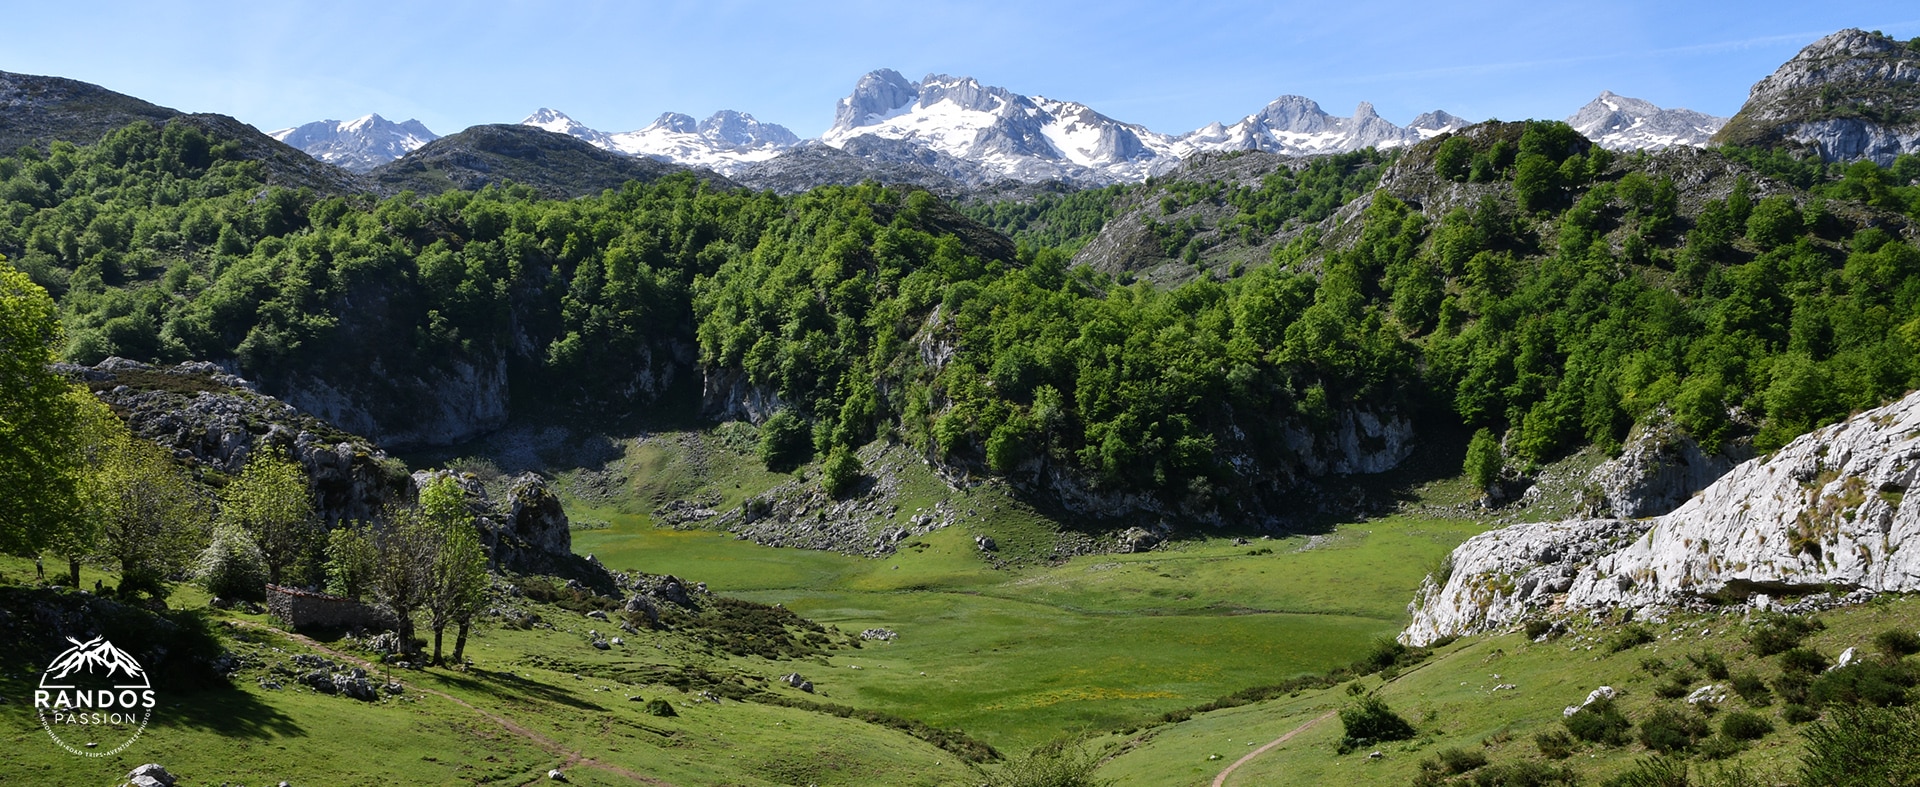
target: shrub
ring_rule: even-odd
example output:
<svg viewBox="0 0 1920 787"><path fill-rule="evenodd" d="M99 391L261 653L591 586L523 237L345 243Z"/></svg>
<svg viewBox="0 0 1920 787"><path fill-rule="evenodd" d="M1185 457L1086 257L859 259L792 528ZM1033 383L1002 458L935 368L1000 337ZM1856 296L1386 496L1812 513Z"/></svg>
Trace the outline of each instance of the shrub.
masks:
<svg viewBox="0 0 1920 787"><path fill-rule="evenodd" d="M1802 704L1796 703L1788 703L1782 709L1782 718L1790 724L1801 724L1817 720L1821 717L1818 712Z"/></svg>
<svg viewBox="0 0 1920 787"><path fill-rule="evenodd" d="M1734 691L1749 705L1755 707L1764 707L1770 705L1772 701L1772 695L1764 682L1756 674L1743 672L1732 677L1731 684Z"/></svg>
<svg viewBox="0 0 1920 787"><path fill-rule="evenodd" d="M1537 640L1553 631L1554 627L1553 622L1542 619L1534 619L1526 622L1524 628L1525 637L1530 640Z"/></svg>
<svg viewBox="0 0 1920 787"><path fill-rule="evenodd" d="M1779 662L1784 672L1810 675L1819 673L1826 669L1831 663L1825 656L1810 648L1796 647L1779 653Z"/></svg>
<svg viewBox="0 0 1920 787"><path fill-rule="evenodd" d="M1665 660L1654 656L1649 656L1642 659L1639 665L1641 669L1651 675L1657 676L1665 673L1669 667Z"/></svg>
<svg viewBox="0 0 1920 787"><path fill-rule="evenodd" d="M790 470L809 460L813 454L811 430L806 421L785 408L772 414L760 427L761 440L758 449L759 458L768 469L778 471Z"/></svg>
<svg viewBox="0 0 1920 787"><path fill-rule="evenodd" d="M1746 634L1745 638L1755 654L1763 657L1785 652L1796 647L1809 635L1824 628L1824 624L1815 619L1773 614L1764 619Z"/></svg>
<svg viewBox="0 0 1920 787"><path fill-rule="evenodd" d="M1843 707L1835 709L1831 718L1812 727L1806 733L1807 748L1801 763L1800 783L1807 786L1840 787L1920 784L1920 758L1913 755L1920 750L1920 711L1910 708Z"/></svg>
<svg viewBox="0 0 1920 787"><path fill-rule="evenodd" d="M1564 759L1572 755L1576 742L1567 732L1560 730L1550 730L1536 734L1534 740L1542 756L1554 760Z"/></svg>
<svg viewBox="0 0 1920 787"><path fill-rule="evenodd" d="M255 601L264 601L268 573L261 552L250 535L240 527L224 526L217 527L210 543L200 556L196 575L207 591L217 597Z"/></svg>
<svg viewBox="0 0 1920 787"><path fill-rule="evenodd" d="M1387 706L1383 700L1376 696L1368 696L1342 709L1338 714L1346 732L1338 748L1342 754L1382 741L1403 740L1413 737L1415 732L1410 724Z"/></svg>
<svg viewBox="0 0 1920 787"><path fill-rule="evenodd" d="M1456 748L1439 751L1436 756L1438 762L1449 774L1463 774L1484 766L1488 764L1488 758L1483 752L1467 749L1460 749Z"/></svg>
<svg viewBox="0 0 1920 787"><path fill-rule="evenodd" d="M1691 787L1687 766L1684 761L1674 758L1657 756L1637 761L1631 769L1602 782L1602 787Z"/></svg>
<svg viewBox="0 0 1920 787"><path fill-rule="evenodd" d="M1876 647L1890 659L1898 659L1916 653L1920 653L1920 635L1904 629L1888 629L1877 634L1874 639Z"/></svg>
<svg viewBox="0 0 1920 787"><path fill-rule="evenodd" d="M1770 721L1758 714L1744 710L1731 712L1722 717L1719 730L1726 737L1738 740L1755 740L1773 732L1773 726Z"/></svg>
<svg viewBox="0 0 1920 787"><path fill-rule="evenodd" d="M1618 746L1627 743L1631 723L1615 706L1612 700L1602 699L1588 704L1573 714L1564 718L1563 722L1567 729L1574 737L1587 742Z"/></svg>
<svg viewBox="0 0 1920 787"><path fill-rule="evenodd" d="M1667 754L1676 754L1692 749L1696 741L1711 733L1705 718L1696 714L1662 707L1656 709L1647 717L1640 722L1638 738L1640 742L1650 750Z"/></svg>
<svg viewBox="0 0 1920 787"><path fill-rule="evenodd" d="M1812 700L1818 704L1867 704L1887 707L1907 704L1907 689L1919 682L1913 669L1899 662L1854 662L1846 666L1827 672L1814 679L1809 692Z"/></svg>
<svg viewBox="0 0 1920 787"><path fill-rule="evenodd" d="M1719 760L1729 758L1743 751L1747 746L1746 742L1721 734L1711 736L1699 742L1697 746L1697 751L1700 757L1710 760Z"/></svg>
<svg viewBox="0 0 1920 787"><path fill-rule="evenodd" d="M1101 762L1100 753L1083 745L1060 741L1038 747L1025 755L1012 758L991 771L976 767L985 787L1093 787L1110 783L1094 777L1093 772Z"/></svg>
<svg viewBox="0 0 1920 787"><path fill-rule="evenodd" d="M1720 654L1702 651L1690 654L1686 658L1694 666L1702 670L1711 678L1717 680L1726 680L1730 678L1730 671L1724 659Z"/></svg>
<svg viewBox="0 0 1920 787"><path fill-rule="evenodd" d="M1796 673L1784 673L1773 680L1771 685L1774 691L1786 704L1806 704L1810 703L1809 689L1811 680L1807 675Z"/></svg>
<svg viewBox="0 0 1920 787"><path fill-rule="evenodd" d="M1463 471L1476 488L1484 492L1489 489L1498 478L1504 462L1499 442L1489 430L1482 428L1471 437L1463 467Z"/></svg>
<svg viewBox="0 0 1920 787"><path fill-rule="evenodd" d="M645 711L649 714L656 717L676 717L677 713L670 702L662 698L655 698L646 702Z"/></svg>
<svg viewBox="0 0 1920 787"><path fill-rule="evenodd" d="M1687 695L1690 690L1690 685L1680 680L1677 673L1666 680L1655 686L1653 690L1656 695L1664 699L1678 699Z"/></svg>
<svg viewBox="0 0 1920 787"><path fill-rule="evenodd" d="M1555 785L1570 787L1579 783L1578 776L1572 769L1529 761L1520 761L1486 767L1474 774L1472 784L1476 787L1551 787Z"/></svg>
<svg viewBox="0 0 1920 787"><path fill-rule="evenodd" d="M1655 641L1656 637L1652 630L1643 625L1633 624L1624 627L1606 641L1606 648L1609 653L1617 653L1635 647Z"/></svg>

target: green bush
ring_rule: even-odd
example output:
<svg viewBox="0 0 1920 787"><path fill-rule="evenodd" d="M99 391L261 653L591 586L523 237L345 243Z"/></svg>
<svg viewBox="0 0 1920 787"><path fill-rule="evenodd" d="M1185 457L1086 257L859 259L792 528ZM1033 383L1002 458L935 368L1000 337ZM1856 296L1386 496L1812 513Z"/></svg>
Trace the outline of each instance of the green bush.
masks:
<svg viewBox="0 0 1920 787"><path fill-rule="evenodd" d="M1554 760L1564 759L1572 755L1577 742L1564 730L1549 730L1535 734L1534 741L1542 756Z"/></svg>
<svg viewBox="0 0 1920 787"><path fill-rule="evenodd" d="M1732 689L1749 705L1756 707L1764 707L1770 705L1772 701L1772 695L1766 684L1756 674L1743 672L1733 676L1731 680Z"/></svg>
<svg viewBox="0 0 1920 787"><path fill-rule="evenodd" d="M1685 761L1673 757L1657 756L1638 760L1631 769L1602 782L1602 787L1692 787Z"/></svg>
<svg viewBox="0 0 1920 787"><path fill-rule="evenodd" d="M1720 724L1720 732L1727 737L1738 740L1755 740L1773 732L1773 724L1759 714L1743 710L1728 713L1722 717Z"/></svg>
<svg viewBox="0 0 1920 787"><path fill-rule="evenodd" d="M1808 729L1805 734L1807 748L1801 762L1800 783L1806 787L1873 787L1920 784L1920 711L1913 708L1840 707L1835 709L1830 718Z"/></svg>
<svg viewBox="0 0 1920 787"><path fill-rule="evenodd" d="M1587 742L1618 746L1627 743L1631 723L1610 699L1599 699L1563 719L1563 724L1574 737Z"/></svg>
<svg viewBox="0 0 1920 787"><path fill-rule="evenodd" d="M1920 681L1913 668L1903 663L1858 661L1822 674L1813 680L1809 690L1811 699L1817 704L1867 704L1886 707L1908 704L1908 690Z"/></svg>
<svg viewBox="0 0 1920 787"><path fill-rule="evenodd" d="M1654 642L1657 638L1651 629L1641 624L1632 624L1622 628L1606 641L1605 646L1608 653L1617 653L1637 646Z"/></svg>
<svg viewBox="0 0 1920 787"><path fill-rule="evenodd" d="M1883 631L1875 636L1874 641L1877 648L1890 659L1898 659L1916 653L1920 653L1920 636L1909 630L1896 628Z"/></svg>
<svg viewBox="0 0 1920 787"><path fill-rule="evenodd" d="M772 414L760 427L759 458L768 469L781 472L795 468L811 459L813 452L811 429L805 421L790 410L782 409Z"/></svg>
<svg viewBox="0 0 1920 787"><path fill-rule="evenodd" d="M1488 764L1488 758L1483 752L1469 749L1452 748L1440 751L1436 755L1436 761L1448 774L1463 774L1482 767Z"/></svg>
<svg viewBox="0 0 1920 787"><path fill-rule="evenodd" d="M1718 734L1706 738L1697 744L1696 751L1701 758L1709 760L1723 760L1738 754L1747 747L1747 743L1742 740L1732 738L1724 734Z"/></svg>
<svg viewBox="0 0 1920 787"><path fill-rule="evenodd" d="M1101 763L1100 753L1083 745L1066 741L1058 741L1035 748L1025 755L1012 758L995 769L976 768L984 787L1093 787L1110 784L1110 780L1096 779L1092 773Z"/></svg>
<svg viewBox="0 0 1920 787"><path fill-rule="evenodd" d="M1809 635L1824 628L1824 624L1816 619L1781 615L1772 615L1765 618L1744 636L1756 655L1764 657L1782 653L1798 646Z"/></svg>
<svg viewBox="0 0 1920 787"><path fill-rule="evenodd" d="M1821 716L1818 712L1802 704L1796 703L1787 703L1782 709L1782 718L1790 724L1801 724L1818 720Z"/></svg>
<svg viewBox="0 0 1920 787"><path fill-rule="evenodd" d="M1343 754L1384 741L1403 740L1413 737L1415 732L1411 724L1390 709L1382 698L1370 695L1340 710L1339 714L1345 733L1338 749Z"/></svg>
<svg viewBox="0 0 1920 787"><path fill-rule="evenodd" d="M1519 761L1485 767L1474 774L1472 784L1476 787L1571 787L1579 783L1578 774L1570 768L1529 761Z"/></svg>
<svg viewBox="0 0 1920 787"><path fill-rule="evenodd" d="M1702 670L1711 678L1717 680L1728 680L1730 676L1730 671L1724 659L1720 654L1703 651L1689 654L1687 658L1692 665Z"/></svg>
<svg viewBox="0 0 1920 787"><path fill-rule="evenodd" d="M1825 670L1831 663L1824 655L1813 649L1804 647L1796 647L1779 653L1779 662L1784 672L1811 675L1817 674Z"/></svg>
<svg viewBox="0 0 1920 787"><path fill-rule="evenodd" d="M1675 754L1691 750L1696 742L1711 733L1705 719L1697 714L1664 707L1659 707L1639 723L1638 740L1650 750L1666 754Z"/></svg>
<svg viewBox="0 0 1920 787"><path fill-rule="evenodd" d="M650 715L657 717L674 717L678 715L672 704L663 698L655 698L648 701L645 706L645 711Z"/></svg>

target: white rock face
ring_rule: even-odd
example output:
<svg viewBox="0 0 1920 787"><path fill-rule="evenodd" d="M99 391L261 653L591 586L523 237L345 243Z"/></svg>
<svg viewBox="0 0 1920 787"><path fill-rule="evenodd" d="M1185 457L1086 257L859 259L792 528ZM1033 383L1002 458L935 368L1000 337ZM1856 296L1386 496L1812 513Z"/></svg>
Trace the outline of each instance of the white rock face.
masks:
<svg viewBox="0 0 1920 787"><path fill-rule="evenodd" d="M1920 392L1801 437L1771 455L1742 463L1672 513L1636 524L1617 519L1517 525L1472 537L1452 554L1453 571L1440 586L1430 577L1411 606L1414 622L1401 634L1401 641L1419 646L1444 636L1476 633L1511 624L1530 613L1558 606L1568 609L1640 608L1694 602L1704 596L1836 587L1878 592L1920 590L1920 506L1903 506L1904 496L1920 474ZM1612 545L1636 526L1645 531L1625 546Z"/></svg>
<svg viewBox="0 0 1920 787"><path fill-rule="evenodd" d="M1619 456L1602 463L1589 474L1588 481L1601 492L1606 515L1619 518L1635 518L1661 515L1678 508L1695 493L1720 478L1740 462L1752 457L1751 446L1743 442L1731 444L1721 451L1710 455L1691 437L1683 433L1667 419L1658 419L1651 425L1637 425L1629 436Z"/></svg>
<svg viewBox="0 0 1920 787"><path fill-rule="evenodd" d="M1548 608L1572 586L1580 566L1631 541L1645 530L1648 523L1631 520L1596 519L1522 524L1478 534L1454 550L1449 559L1449 571L1442 577L1427 576L1410 607L1414 621L1398 638L1408 645L1423 646L1447 636L1463 636L1500 628Z"/></svg>

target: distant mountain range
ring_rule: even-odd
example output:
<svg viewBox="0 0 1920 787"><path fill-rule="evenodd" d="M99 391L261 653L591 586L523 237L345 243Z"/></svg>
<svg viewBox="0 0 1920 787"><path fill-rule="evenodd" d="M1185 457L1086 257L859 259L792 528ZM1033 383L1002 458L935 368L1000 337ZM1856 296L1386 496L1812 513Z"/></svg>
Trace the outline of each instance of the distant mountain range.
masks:
<svg viewBox="0 0 1920 787"><path fill-rule="evenodd" d="M1080 103L1020 94L966 77L931 75L914 82L887 68L864 75L837 106L833 125L817 140L803 140L786 128L726 109L700 121L672 111L635 131L611 133L589 128L557 110L542 108L519 123L573 137L604 150L714 171L746 184L786 191L865 177L964 188L1006 181L1033 182L1056 180L1087 184L1134 182L1170 170L1195 152L1262 151L1294 156L1401 147L1467 126L1472 122L1438 109L1421 115L1404 127L1382 118L1364 101L1349 118L1330 115L1311 99L1287 94L1231 124L1218 122L1174 136L1115 119ZM1606 91L1566 120L1602 146L1620 150L1702 144L1727 121L1684 109L1668 109ZM438 138L416 121L395 124L371 115L345 123L324 120L272 135L325 161L363 173ZM804 168L830 162L828 181L803 176ZM819 151L823 147L850 155L836 156Z"/></svg>
<svg viewBox="0 0 1920 787"><path fill-rule="evenodd" d="M415 119L396 124L373 113L350 121L325 120L304 124L297 127L268 132L268 136L306 152L318 159L359 174L365 174L380 165L399 158L440 138Z"/></svg>

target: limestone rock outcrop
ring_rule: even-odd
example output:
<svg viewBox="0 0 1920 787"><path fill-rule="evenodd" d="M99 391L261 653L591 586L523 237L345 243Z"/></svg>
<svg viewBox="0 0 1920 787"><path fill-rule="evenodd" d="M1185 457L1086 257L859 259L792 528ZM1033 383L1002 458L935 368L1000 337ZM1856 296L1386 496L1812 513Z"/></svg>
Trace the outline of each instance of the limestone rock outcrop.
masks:
<svg viewBox="0 0 1920 787"><path fill-rule="evenodd" d="M1920 151L1920 47L1873 32L1850 29L1831 34L1809 45L1770 76L1755 84L1745 105L1714 137L1713 144L1767 145L1784 143L1810 146L1828 161L1872 160L1886 167L1900 154Z"/></svg>
<svg viewBox="0 0 1920 787"><path fill-rule="evenodd" d="M1430 577L1410 607L1414 621L1400 636L1402 642L1419 646L1443 637L1492 630L1548 609L1581 610L1685 606L1762 596L1846 589L1852 599L1877 593L1920 590L1920 507L1904 505L1904 496L1920 477L1920 391L1898 401L1804 435L1774 453L1742 463L1670 513L1648 520L1582 520L1518 525L1478 535L1455 549L1444 577Z"/></svg>
<svg viewBox="0 0 1920 787"><path fill-rule="evenodd" d="M1693 494L1723 476L1740 462L1752 458L1751 444L1741 441L1730 442L1718 451L1711 453L1663 417L1648 425L1637 426L1629 436L1619 456L1602 463L1589 474L1588 481L1599 491L1602 515L1620 518L1637 518L1663 515L1682 505Z"/></svg>

